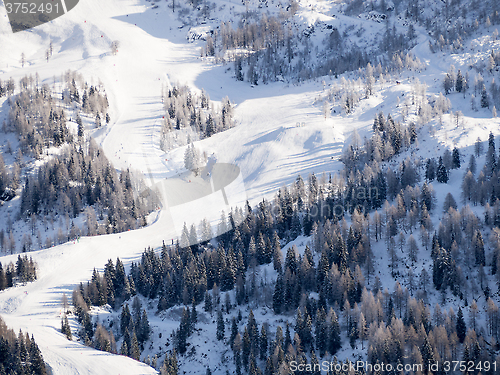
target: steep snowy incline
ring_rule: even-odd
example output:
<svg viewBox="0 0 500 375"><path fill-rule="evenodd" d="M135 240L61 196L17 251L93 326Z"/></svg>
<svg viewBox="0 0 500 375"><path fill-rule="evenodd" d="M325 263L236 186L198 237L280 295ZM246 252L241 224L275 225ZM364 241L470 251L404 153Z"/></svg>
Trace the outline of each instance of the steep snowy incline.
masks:
<svg viewBox="0 0 500 375"><path fill-rule="evenodd" d="M155 373L152 369L141 363L125 357L113 355L87 348L78 343L68 341L59 331L62 310L61 299L63 292L70 296L73 289L80 282L85 282L90 276L94 267L105 264L106 260L119 257L126 263L139 257L147 244L160 245L163 239L168 239L171 235L168 228L172 228L169 216L159 212L155 223L143 229L114 235L91 237L82 237L78 243L71 242L50 249L29 253L39 265L39 276L36 282L3 291L0 295L0 312L9 326L34 334L36 340L39 345L43 355L55 374L146 374ZM8 256L1 259L2 263L16 260L16 256Z"/></svg>

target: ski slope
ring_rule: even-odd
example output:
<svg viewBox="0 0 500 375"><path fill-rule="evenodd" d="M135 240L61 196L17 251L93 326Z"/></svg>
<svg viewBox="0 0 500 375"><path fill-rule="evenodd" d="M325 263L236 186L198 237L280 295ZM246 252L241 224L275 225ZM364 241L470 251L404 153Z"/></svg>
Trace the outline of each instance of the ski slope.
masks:
<svg viewBox="0 0 500 375"><path fill-rule="evenodd" d="M216 155L219 162L235 164L240 168L245 190L233 203L243 203L246 197L253 203L272 196L280 187L293 181L299 172L305 179L309 173L334 172L340 169L339 156L353 129L358 128L362 135L368 133L375 113L396 111L396 98L412 88L407 79L396 91L394 84L388 83L373 97L362 102L354 114L347 116L324 117L316 99L325 95L322 83L311 81L298 86L287 86L281 83L252 87L246 82L236 82L225 66L215 66L199 59L200 43L186 43L187 29L178 22L164 3L156 10L145 0L82 0L69 14L33 30L12 34L8 25L4 7L0 7L0 79L5 80L12 77L17 81L26 74L39 74L42 81L50 84L67 69L77 70L95 84L102 82L110 103L111 123L93 134L117 169L132 168L143 172L149 184L155 185L182 173L184 148L165 153L159 149L159 130L162 115L161 90L164 85L186 84L200 91L203 87L214 101L227 96L236 103L236 127L195 144L201 151ZM69 341L59 332L62 307L60 302L63 292L69 296L76 285L90 278L94 267L102 267L108 259L119 257L127 264L138 258L146 246L159 247L162 242L175 238L189 215L173 214L164 200L162 208L151 215L150 226L135 231L97 237L82 237L78 243L69 243L30 254L39 265L39 278L35 283L0 292L0 313L10 327L32 333L54 374L156 374L152 368L128 358L97 351ZM433 61L427 46L428 38L421 33L415 53L428 67L421 77L433 91L438 89L437 80L448 67L448 61ZM443 126L436 136L444 139L450 130L450 145L454 140L464 147L473 143L479 133L485 139L488 132L498 126L498 122L487 121L485 126L471 135ZM426 147L421 147L420 154L424 155L435 148L437 140L428 138ZM44 57L51 39L54 46L54 56L47 62ZM121 43L117 55L110 54L110 43L117 40ZM4 264L15 260L17 256L2 256L0 261ZM22 68L19 60L23 52L28 63ZM218 211L209 220L215 222L221 216ZM195 224L203 217L196 217ZM328 77L327 85L333 84Z"/></svg>

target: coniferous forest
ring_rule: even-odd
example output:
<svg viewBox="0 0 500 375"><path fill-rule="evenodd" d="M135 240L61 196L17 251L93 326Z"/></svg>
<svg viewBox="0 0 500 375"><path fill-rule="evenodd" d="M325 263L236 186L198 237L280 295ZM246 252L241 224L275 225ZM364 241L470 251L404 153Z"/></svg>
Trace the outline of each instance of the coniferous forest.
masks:
<svg viewBox="0 0 500 375"><path fill-rule="evenodd" d="M13 330L8 328L2 318L0 318L0 373L16 375L26 374L43 375L47 374L47 370L40 350L33 337L26 333L19 331L17 335Z"/></svg>
<svg viewBox="0 0 500 375"><path fill-rule="evenodd" d="M419 163L406 159L391 168L382 166L419 140L413 126L406 127L379 113L374 120L372 137L362 145L354 141L341 158L346 166L340 175L318 178L312 173L306 183L299 175L293 185L283 187L271 202L264 200L257 206L233 210L218 226L242 222L232 230L220 233L214 242L200 240L205 226L185 228L182 242L198 244L186 247L180 245L164 246L158 251L148 248L138 263L132 263L127 274L120 259L107 263L102 274L95 271L91 281L75 289L73 299L79 319L90 330L81 337L95 346L99 339L91 339L92 316L80 313L94 306L108 305L121 311L120 324L101 328L113 344L107 348L138 359L151 333L146 312L134 295L139 295L152 303L156 314L177 306L183 306L179 329L174 332L162 370L166 374L174 374L178 357L189 356L189 338L195 335L199 313L216 316L217 338L229 347L236 374L276 374L291 371L290 363L314 364L334 357L341 348L366 347L368 363L398 365L423 364L457 360L492 363L497 359L500 317L498 305L493 298L499 287L500 246L498 217L500 204L497 193L498 154L494 136L490 134L484 166L478 168L473 154L466 168L458 149L446 150L438 160L428 159ZM446 195L443 207L437 207L433 184L447 184L450 171L461 168L464 173L461 196ZM252 310L270 309L274 317L286 317L284 323L269 324L269 319L258 322ZM388 254L389 264L379 264L373 251L382 242ZM382 288L379 274L387 268L394 285L391 290ZM300 236L310 236L310 243L301 252L295 245L285 246ZM267 274L273 280L262 285L262 268L269 264L274 272ZM447 297L457 299L458 309L440 307ZM474 373L493 374L497 371L492 367L473 369ZM430 217L434 212L443 212L437 226ZM485 300L485 310L478 310L478 299ZM483 153L479 140L475 147L479 158ZM482 206L483 213L478 215L477 206ZM136 308L130 312L132 301Z"/></svg>
<svg viewBox="0 0 500 375"><path fill-rule="evenodd" d="M81 236L120 232L144 226L146 222L145 216L159 205L153 192L146 188L140 177L133 171L125 170L118 174L101 149L89 135L89 131L105 126L110 120L107 97L101 85L89 85L78 72L66 71L57 83L55 76L53 86L39 83L39 75L22 77L17 95L15 82L9 80L0 94L10 96L8 101L10 105L8 121L3 123L3 130L6 134L15 133L18 139L18 150L12 165L6 166L0 154L0 195L3 201L10 201L18 195L21 199L18 215L8 219L7 231L0 229L0 249L12 253L18 248L24 251L49 247ZM25 234L20 244L16 244L13 234L13 222L20 219L30 223L31 235ZM61 223L55 236L46 235L44 242L42 232L54 227L54 221ZM79 216L85 216L85 226L74 222ZM33 172L32 165L36 160L43 161Z"/></svg>
<svg viewBox="0 0 500 375"><path fill-rule="evenodd" d="M165 110L162 123L160 145L161 149L165 151L198 140L210 137L214 134L234 127L233 112L233 105L227 96L223 99L220 108L215 106L211 101L209 96L203 89L200 95L192 92L188 86L174 86L163 90L162 95L163 106Z"/></svg>

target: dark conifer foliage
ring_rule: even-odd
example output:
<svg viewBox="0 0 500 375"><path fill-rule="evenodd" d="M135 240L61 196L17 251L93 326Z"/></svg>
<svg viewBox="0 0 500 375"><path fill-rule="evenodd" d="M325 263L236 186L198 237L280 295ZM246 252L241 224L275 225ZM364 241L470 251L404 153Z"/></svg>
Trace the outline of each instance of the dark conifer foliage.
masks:
<svg viewBox="0 0 500 375"><path fill-rule="evenodd" d="M449 179L449 176L448 171L445 165L444 165L442 157L440 157L436 173L436 180L441 183L447 183Z"/></svg>
<svg viewBox="0 0 500 375"><path fill-rule="evenodd" d="M0 291L13 286L19 283L23 283L35 281L37 277L36 268L37 270L37 266L31 257L29 258L25 255L19 255L17 261L15 265L11 262L4 268L0 262Z"/></svg>
<svg viewBox="0 0 500 375"><path fill-rule="evenodd" d="M46 147L59 146L65 143L72 143L74 137L69 131L67 125L67 117L64 109L60 107L57 99L47 84L39 86L38 77L26 76L19 81L20 93L10 99L11 106L9 112L9 118L7 130L15 131L19 137L21 149L24 154L39 158ZM63 92L63 102L76 104L77 111L98 116L100 112L104 118L108 107L108 102L105 94L95 86L88 87L79 74L68 70L64 75L65 88ZM80 91L83 91L83 100L80 101Z"/></svg>
<svg viewBox="0 0 500 375"><path fill-rule="evenodd" d="M47 374L47 370L42 356L40 350L33 337L30 338L28 334L24 334L20 330L17 336L14 330L8 328L0 316L0 373L5 374L20 375L24 374L43 375Z"/></svg>
<svg viewBox="0 0 500 375"><path fill-rule="evenodd" d="M97 212L102 219L101 224L97 222L94 215L94 222L87 221L87 234L92 235L100 233L116 233L129 229L133 229L145 225L145 215L154 207L155 199L152 194L137 196L132 184L132 177L129 170L124 171L119 175L107 159L99 146L91 139L88 145L74 145L61 155L50 160L39 168L36 175L27 177L22 190L20 212L22 217L41 214L46 215L52 212L62 214L66 213L73 218L79 215L85 207L92 207L92 212Z"/></svg>
<svg viewBox="0 0 500 375"><path fill-rule="evenodd" d="M234 104L230 101L228 97L223 98L221 107L215 107L209 96L204 90L200 95L192 92L188 86L174 86L167 89L163 97L163 102L165 114L162 126L161 141L160 146L165 151L177 146L188 144L192 141L209 137L216 133L224 131L234 126L233 113Z"/></svg>

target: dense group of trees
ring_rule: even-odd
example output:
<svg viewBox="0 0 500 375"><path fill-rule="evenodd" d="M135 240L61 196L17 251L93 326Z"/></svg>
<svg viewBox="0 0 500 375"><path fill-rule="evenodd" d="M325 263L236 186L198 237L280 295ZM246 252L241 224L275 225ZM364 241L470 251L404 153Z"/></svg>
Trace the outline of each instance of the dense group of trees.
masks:
<svg viewBox="0 0 500 375"><path fill-rule="evenodd" d="M429 273L425 269L418 276L409 271L406 287L396 281L393 293L381 288L380 280L374 276L375 265L371 251L372 242L380 241L381 232L390 247L400 256L407 251L414 261L418 260L419 246L411 234L407 244L402 231L414 232L420 224L422 248L428 248L434 261L432 276L436 290L450 289L464 300L471 317L477 320L477 306L471 295L464 295L466 290L474 287L474 281L468 286L457 264L482 266L486 262L479 228L469 228L477 220L472 212L457 213L450 198L450 206L434 239L425 238L426 230L432 231L424 201L428 200L430 210L436 210L431 192L411 197L411 187L407 187L403 198L398 195L393 206L385 207L383 215L364 216L357 209L352 216L350 228L345 220L314 223L311 230L311 248L307 247L302 256L292 245L283 260L273 215L267 218L264 204L252 210L246 220L228 236L219 238L219 248L193 252L192 247L164 246L158 255L151 249L146 250L138 264L132 264L129 277L124 274L121 261L106 264L103 278L95 274L85 293L99 305L107 295L107 302L118 302L111 297L118 294L121 300L136 292L158 301L158 311L181 303L185 305L175 343L176 353L186 353L186 341L192 333L197 320L196 305L204 301L203 309L208 313L217 312L217 337L231 347L237 372L255 373L259 367L270 374L278 373L293 360L306 364L335 353L343 344L341 337L348 337L352 347L367 342L369 363L425 363L460 358L467 360L495 360L487 342L498 339L500 318L498 305L488 296L488 332L477 333L472 320L466 324L460 309L457 316L453 309L442 311L438 303L432 310L426 301L430 292ZM259 329L252 312L248 317L248 324L240 330L233 316L230 328L223 317L235 307L249 303L254 306L271 305L276 315L296 311L295 325L278 326L275 332L269 332L266 323ZM256 283L257 265L271 262L278 274L273 290ZM474 261L470 262L465 238L469 230L473 232L471 250ZM114 281L106 282L114 267L120 275L116 293ZM230 300L228 293L224 302L220 293L235 288L235 301ZM258 241L242 233L258 231ZM394 276L404 271L395 264ZM414 220L410 218L419 207L423 207ZM405 199L413 202L406 212ZM266 237L270 230L274 235L273 241ZM469 215L463 221L459 215ZM313 292L317 293L317 298L310 297ZM240 249L236 255L232 247ZM463 229L460 223L468 223Z"/></svg>
<svg viewBox="0 0 500 375"><path fill-rule="evenodd" d="M406 33L397 32L395 24L391 27L389 21L379 44L369 51L363 50L355 44L350 44L346 42L350 33L360 36L366 31L361 27L356 30L352 26L342 30L319 21L303 30L293 21L293 17L299 6L294 0L279 17L265 15L248 17L248 13L242 15L242 19L236 26L229 22L224 22L206 38L206 44L202 49L202 56L213 56L219 61L234 61L235 78L241 81L246 80L254 85L281 80L296 82L327 75L336 75L349 71L365 68L368 62L375 64L382 62L384 69L393 70L398 68L396 60L406 60L401 55L410 48L416 35L412 24ZM311 35L323 35L322 43L316 43Z"/></svg>
<svg viewBox="0 0 500 375"><path fill-rule="evenodd" d="M104 274L100 275L95 269L92 278L86 285L82 284L74 290L72 298L76 316L78 321L81 325L81 329L78 333L81 340L87 345L99 350L122 354L138 360L146 342L150 335L149 320L145 309L143 309L140 300L136 297L132 300L131 310L126 302L121 309L119 323L113 330L111 326L107 327L100 324L93 325L90 313L90 306L102 306L107 304L119 310L121 304L132 296L137 295L133 279L126 276L122 261L118 258L115 265L111 260L106 264ZM72 333L65 315L62 320L62 331L71 341ZM116 336L122 344L117 352Z"/></svg>
<svg viewBox="0 0 500 375"><path fill-rule="evenodd" d="M2 318L0 318L0 373L4 374L15 375L29 374L38 375L44 375L48 373L40 350L33 337L29 337L28 333L24 334L21 330L17 336L14 330L8 328Z"/></svg>
<svg viewBox="0 0 500 375"><path fill-rule="evenodd" d="M160 146L163 150L167 150L176 146L181 146L187 144L192 141L209 137L216 133L232 128L234 126L233 113L233 106L228 97L223 98L221 106L216 106L212 103L208 94L203 89L200 95L193 93L188 86L175 86L167 89L162 96L165 110L165 115L162 125Z"/></svg>
<svg viewBox="0 0 500 375"><path fill-rule="evenodd" d="M20 142L20 147L23 154L39 158L45 148L52 146L59 146L65 143L72 143L75 134L71 134L67 125L66 109L60 106L60 101L51 89L48 84L40 85L38 76L24 76L19 83L19 93L10 99L10 108L6 130L17 132ZM76 114L77 119L79 119L79 112L89 115L95 116L97 124L97 119L105 119L109 123L109 117L107 113L108 103L106 96L97 86L89 86L77 72L68 71L63 75L64 85L62 93L62 100L64 104L76 106L72 109ZM83 132L83 124L81 118L78 122L79 127L77 135L81 137Z"/></svg>
<svg viewBox="0 0 500 375"><path fill-rule="evenodd" d="M23 256L19 255L15 266L12 262L4 268L0 262L0 291L10 287L14 286L16 282L24 283L33 281L37 279L36 270L37 266L30 256L29 260L26 255Z"/></svg>
<svg viewBox="0 0 500 375"><path fill-rule="evenodd" d="M12 219L8 216L7 227L0 230L0 249L13 253L17 248L30 252L34 246L41 248L64 242L81 234L91 235L115 232L136 228L145 224L145 215L157 206L158 202L128 169L119 175L106 158L103 152L92 139L86 140L85 133L86 123L95 121L97 126L109 121L107 97L101 85L88 85L79 73L68 70L62 76L57 90L54 77L54 85L40 84L38 75L23 77L19 82L19 91L15 96L15 83L8 80L9 91L0 90L3 95L6 91L10 96L8 121L3 124L3 132L16 132L20 143L13 164L7 166L0 154L0 200L10 200L21 192L21 200L19 217L31 223L31 234L25 234L20 244L16 246ZM22 178L25 170L31 167L33 159L41 159L45 149L57 146L60 150L50 157L33 172ZM47 235L44 242L38 225L42 225L45 232L58 218L60 223L59 229L53 237ZM85 210L87 228L81 228L69 219L78 217ZM77 125L76 133L70 130L67 113L72 114ZM7 152L13 153L9 142ZM67 227L63 229L63 216ZM139 190L144 194L138 195Z"/></svg>
<svg viewBox="0 0 500 375"><path fill-rule="evenodd" d="M156 203L152 193L137 195L136 191L138 182L129 170L123 170L119 176L105 156L103 150L92 140L87 143L78 145L74 144L64 150L59 156L52 158L38 169L36 174L27 177L23 186L20 209L21 217L28 217L41 214L46 215L54 210L61 215L67 214L72 218L78 217L87 206L87 235L92 235L104 233L115 233L145 225L145 215L153 209ZM79 229L73 225L75 237L79 234Z"/></svg>
<svg viewBox="0 0 500 375"><path fill-rule="evenodd" d="M498 252L486 254L479 218L466 206L459 212L452 194L446 197L443 209L446 213L435 229L428 213L437 211L430 177L420 189L417 169L407 160L399 172L379 172L380 185L393 195L384 200L382 213L367 214L374 207L354 204L349 226L344 216L349 212L341 205L342 215L335 215L333 193L345 185L336 178L319 182L313 174L306 185L300 176L292 187L282 188L273 202L264 201L255 208L247 208L247 215L240 225L218 237L218 248L212 248L204 244L188 247L164 246L158 255L151 248L145 251L139 264L133 263L128 277L121 271L118 292L102 281L93 296L106 296L109 304L115 295L125 298L135 292L157 301L160 311L179 304L185 305L180 327L176 334L176 354L186 352L186 343L196 323L196 305L204 301L204 310L209 313L217 311L217 337L231 346L237 371L278 373L291 360L308 363L335 353L343 344L341 336L347 337L352 346L367 343L369 363L425 363L457 358L468 360L495 360L495 352L489 350L489 342L498 342L500 315L498 307L491 297L483 267L499 259ZM287 326L285 335L281 326L272 335L265 325L259 329L250 314L248 324L240 331L235 323L227 327L223 316L236 306L248 304L272 306L275 314L296 312L294 328ZM394 277L405 276L403 285L396 281L393 293L382 289L372 251L372 244L385 239L389 255L389 266ZM433 313L427 301L432 286L443 295L448 290L460 297L474 321L465 322L461 310L456 314L453 309L443 312L437 304ZM420 247L431 254L432 268L423 269L420 276L398 264L398 260L406 254L412 262L418 262ZM473 298L477 293L476 278L481 280L480 287L488 300L487 331L478 331L477 320L477 305ZM283 260L280 238L290 240L301 234L311 235L311 244L301 256L295 246L289 247ZM274 285L257 285L258 265L272 263L278 275ZM460 154L455 150L450 154L451 168L459 168ZM219 293L235 289L235 299L222 301ZM223 220L231 223L233 212ZM197 236L194 226L194 233L185 230L186 235ZM310 293L317 293L318 298L312 298ZM118 260L116 269L123 268ZM414 238L419 232L419 242Z"/></svg>

